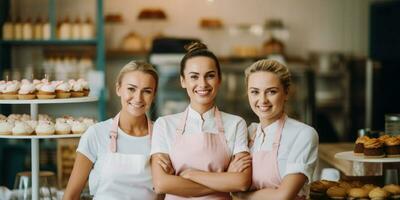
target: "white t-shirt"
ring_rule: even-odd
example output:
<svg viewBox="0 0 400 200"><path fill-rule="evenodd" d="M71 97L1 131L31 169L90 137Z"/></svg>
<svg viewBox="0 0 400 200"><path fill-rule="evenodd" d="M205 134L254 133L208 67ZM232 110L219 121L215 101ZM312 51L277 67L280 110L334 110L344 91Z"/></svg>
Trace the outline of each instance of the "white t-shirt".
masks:
<svg viewBox="0 0 400 200"><path fill-rule="evenodd" d="M153 129L153 135L151 149L151 154L160 153L164 153L169 154L171 150L175 137L177 133L177 129L184 118L184 112L181 113L169 115L158 118L154 124ZM241 152L248 152L248 137L246 123L241 117L226 113L221 112L221 116L224 129L224 133L231 156ZM200 134L204 132L216 134L218 133L214 115L214 107L201 115L189 106L188 109L189 109L184 134Z"/></svg>
<svg viewBox="0 0 400 200"><path fill-rule="evenodd" d="M300 173L304 174L308 179L309 184L312 180L312 176L315 169L318 157L318 135L314 128L288 117L285 122L281 137L280 144L278 151L278 164L279 172L282 178L289 174ZM250 148L250 152L256 152L260 150L264 150L268 151L272 150L272 145L278 126L278 121L275 122L264 128L263 131L265 134L264 143L262 143L262 135L261 126L257 123L253 123L248 127L250 137L253 138L256 133L256 135L253 146ZM308 194L308 188L304 187L300 193L304 194Z"/></svg>
<svg viewBox="0 0 400 200"><path fill-rule="evenodd" d="M94 163L93 169L91 171L89 177L89 182L97 182L103 167L103 162L96 162L99 158L109 152L110 137L109 136L110 130L112 126L112 119L110 119L105 121L97 123L94 125L89 127L85 133L81 137L77 151L85 155L88 159ZM136 154L149 155L150 151L151 139L149 134L145 136L139 137L129 135L123 131L119 127L117 133L117 152L124 154Z"/></svg>

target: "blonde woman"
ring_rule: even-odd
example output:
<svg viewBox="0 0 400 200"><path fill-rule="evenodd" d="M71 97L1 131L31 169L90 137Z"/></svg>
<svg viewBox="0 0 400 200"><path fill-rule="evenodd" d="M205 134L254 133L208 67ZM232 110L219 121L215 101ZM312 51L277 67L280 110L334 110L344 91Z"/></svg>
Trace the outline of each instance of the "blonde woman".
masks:
<svg viewBox="0 0 400 200"><path fill-rule="evenodd" d="M285 112L285 104L288 99L289 88L291 84L291 76L287 67L274 60L259 60L246 69L245 74L249 102L252 109L259 119L259 123L253 123L248 127L249 133L249 146L252 158L252 184L250 192L238 194L241 199L262 200L275 200L306 199L309 192L306 186L312 179L312 175L314 171L318 154L318 134L313 128L303 123L289 117Z"/></svg>
<svg viewBox="0 0 400 200"><path fill-rule="evenodd" d="M146 115L146 111L148 111L156 93L158 81L158 75L152 65L144 62L132 61L123 67L119 73L116 83L116 93L120 97L121 105L121 110L113 119L109 119L91 126L81 138L77 151L77 155L71 176L68 183L63 199L67 200L80 198L80 194L85 185L88 178L90 193L94 195L94 199L113 199L117 200L142 199L158 199L152 188L152 178L150 170L150 151L152 126L152 122Z"/></svg>

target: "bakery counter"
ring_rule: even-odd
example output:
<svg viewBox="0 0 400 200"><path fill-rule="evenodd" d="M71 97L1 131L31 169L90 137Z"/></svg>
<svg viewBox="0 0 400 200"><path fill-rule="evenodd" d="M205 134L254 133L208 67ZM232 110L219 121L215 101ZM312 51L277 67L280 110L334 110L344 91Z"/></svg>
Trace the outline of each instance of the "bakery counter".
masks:
<svg viewBox="0 0 400 200"><path fill-rule="evenodd" d="M337 159L334 157L336 153L347 151L351 151L354 147L354 143L323 143L319 144L319 153L318 151L320 163L324 166L323 167L327 166L332 167L337 169L343 174L347 176L351 176L353 173L353 165L351 161Z"/></svg>

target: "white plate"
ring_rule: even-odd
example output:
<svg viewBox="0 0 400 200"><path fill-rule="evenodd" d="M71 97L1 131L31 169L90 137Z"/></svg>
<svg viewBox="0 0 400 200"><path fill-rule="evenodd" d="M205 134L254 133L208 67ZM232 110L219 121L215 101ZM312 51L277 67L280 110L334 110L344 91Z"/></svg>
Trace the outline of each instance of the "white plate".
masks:
<svg viewBox="0 0 400 200"><path fill-rule="evenodd" d="M35 139L33 138L39 139L43 139L60 138L77 138L82 136L82 134L73 134L57 135L53 134L55 135L36 135L22 136L4 135L0 135L0 138L15 139Z"/></svg>
<svg viewBox="0 0 400 200"><path fill-rule="evenodd" d="M400 162L400 158L390 158L386 157L382 158L366 158L363 156L355 156L353 153L353 151L345 151L347 152L342 152L335 154L334 158L345 160L362 162L381 163L391 163Z"/></svg>

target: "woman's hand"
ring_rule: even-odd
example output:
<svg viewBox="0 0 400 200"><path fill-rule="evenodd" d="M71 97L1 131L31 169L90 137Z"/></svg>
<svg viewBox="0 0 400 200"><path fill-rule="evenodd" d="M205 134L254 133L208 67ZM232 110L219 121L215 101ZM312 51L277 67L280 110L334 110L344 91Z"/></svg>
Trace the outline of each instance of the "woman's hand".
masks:
<svg viewBox="0 0 400 200"><path fill-rule="evenodd" d="M199 171L199 170L189 168L185 170L180 173L179 176L184 177L182 178L189 179L190 181L192 174L192 172Z"/></svg>
<svg viewBox="0 0 400 200"><path fill-rule="evenodd" d="M158 157L159 155L158 163L162 168L164 171L166 173L170 175L174 175L175 173L175 171L172 165L172 163L169 158L170 157L164 156L166 155L159 154Z"/></svg>
<svg viewBox="0 0 400 200"><path fill-rule="evenodd" d="M228 167L227 173L228 172L238 172L238 173L242 172L248 168L251 167L252 161L251 155L249 154L242 154L234 157L234 158L230 163Z"/></svg>

